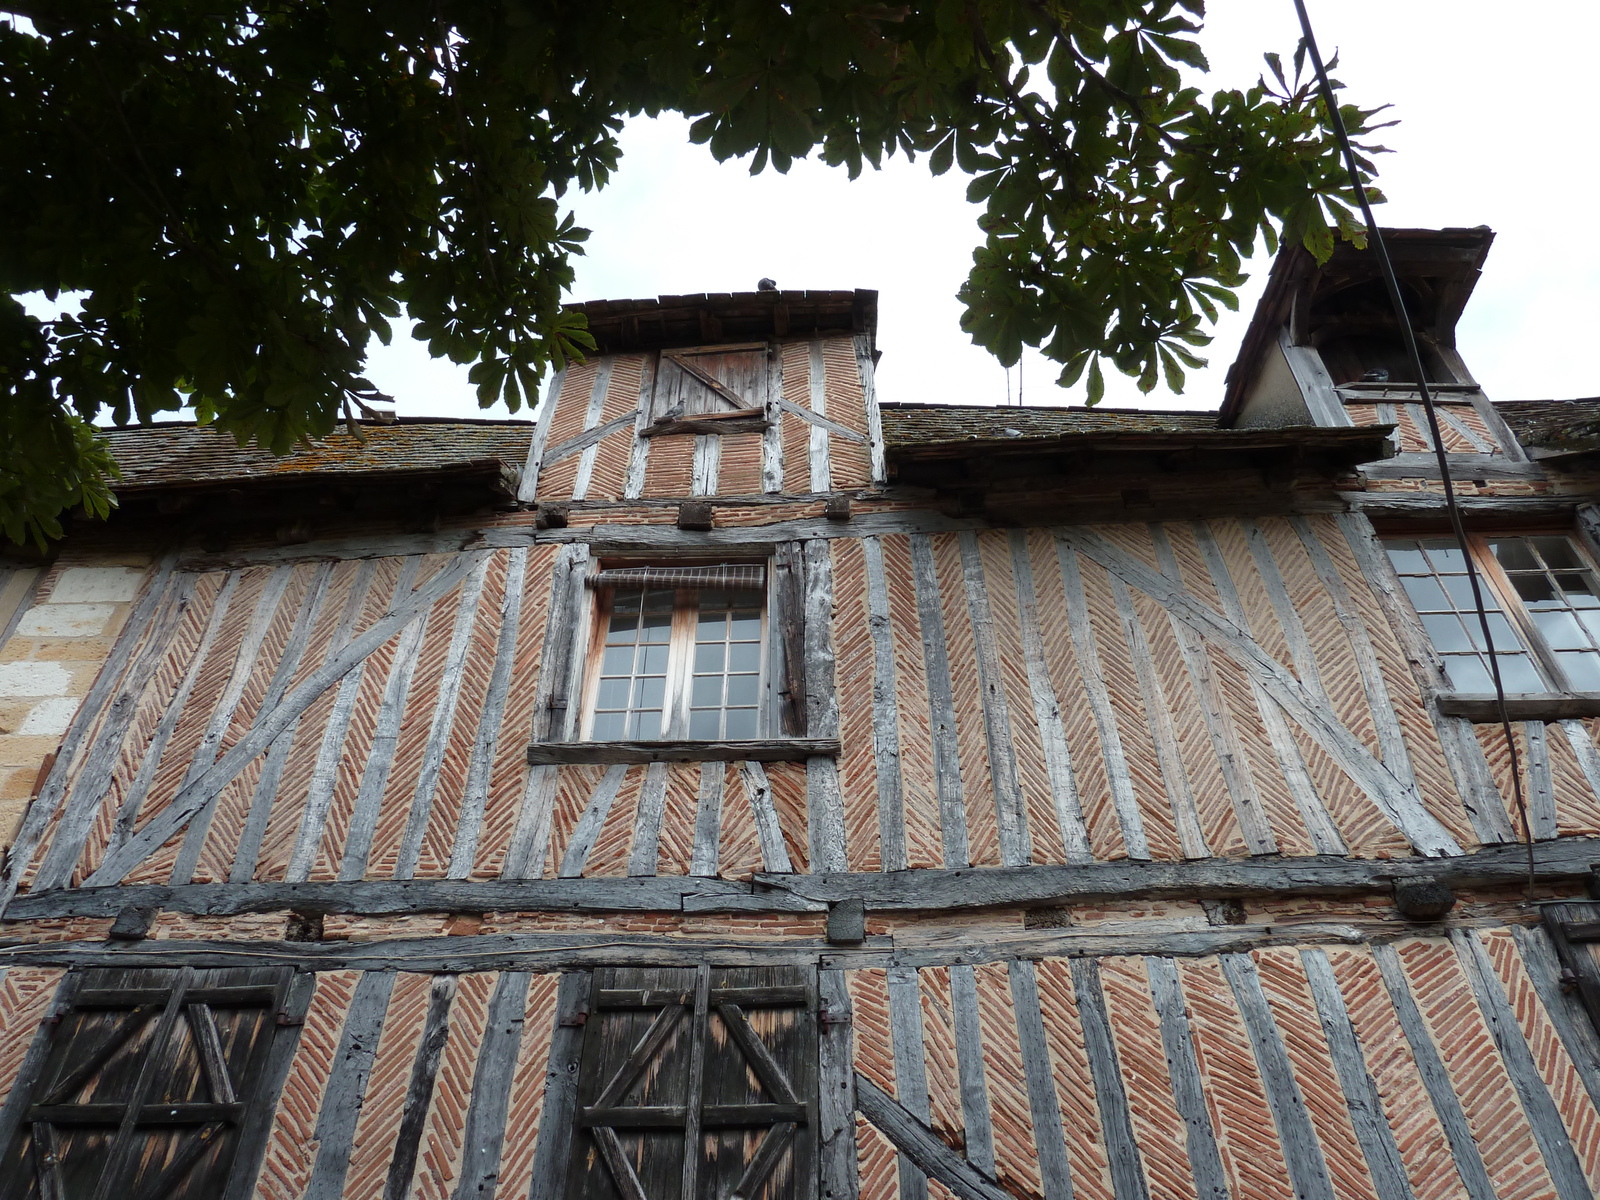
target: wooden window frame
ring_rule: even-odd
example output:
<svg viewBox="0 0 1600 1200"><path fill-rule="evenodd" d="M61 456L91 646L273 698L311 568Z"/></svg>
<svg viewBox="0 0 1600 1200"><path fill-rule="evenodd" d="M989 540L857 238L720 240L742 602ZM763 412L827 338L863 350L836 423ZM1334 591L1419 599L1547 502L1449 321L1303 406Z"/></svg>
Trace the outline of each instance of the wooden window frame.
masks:
<svg viewBox="0 0 1600 1200"><path fill-rule="evenodd" d="M1600 691L1588 692L1570 688L1567 676L1544 636L1538 630L1516 588L1488 543L1493 538L1562 537L1572 547L1585 569L1600 578L1600 564L1582 537L1568 525L1520 525L1501 529L1470 530L1467 537L1469 552L1481 582L1516 633L1545 686L1544 691L1508 694L1513 719L1562 719L1566 717L1600 715ZM1438 699L1441 712L1481 721L1499 721L1498 703L1477 693L1446 692ZM1387 555L1387 541L1401 538L1434 539L1451 537L1448 531L1433 525L1422 526L1412 523L1390 525L1386 523L1377 530ZM1412 605L1412 614L1420 628L1423 622Z"/></svg>
<svg viewBox="0 0 1600 1200"><path fill-rule="evenodd" d="M630 744L756 741L769 738L773 720L773 678L778 667L773 651L774 565L770 557L764 564L768 578L761 594L761 665L758 685L757 726L753 739L695 739L688 734L698 598L703 588L679 588L675 589L663 708L663 728L655 739L610 739ZM584 661L576 744L594 745L593 726L615 588L603 587L596 589L588 646ZM605 566L709 566L702 560L658 560L609 564Z"/></svg>

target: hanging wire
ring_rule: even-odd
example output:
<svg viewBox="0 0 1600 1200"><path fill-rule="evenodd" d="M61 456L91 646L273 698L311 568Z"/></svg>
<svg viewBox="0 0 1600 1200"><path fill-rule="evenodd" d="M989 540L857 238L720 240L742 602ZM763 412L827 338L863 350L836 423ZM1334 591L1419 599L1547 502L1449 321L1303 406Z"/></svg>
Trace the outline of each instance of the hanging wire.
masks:
<svg viewBox="0 0 1600 1200"><path fill-rule="evenodd" d="M1452 529L1462 554L1488 656L1501 728L1509 755L1515 803L1527 849L1528 897L1532 901L1536 880L1534 846L1521 776L1520 757L1511 725L1502 678L1479 577L1460 512L1432 394L1398 278L1375 219L1329 77L1318 48L1304 0L1293 0L1302 30L1304 43L1317 77L1321 95L1366 225L1369 241L1379 264L1411 364L1428 424Z"/></svg>

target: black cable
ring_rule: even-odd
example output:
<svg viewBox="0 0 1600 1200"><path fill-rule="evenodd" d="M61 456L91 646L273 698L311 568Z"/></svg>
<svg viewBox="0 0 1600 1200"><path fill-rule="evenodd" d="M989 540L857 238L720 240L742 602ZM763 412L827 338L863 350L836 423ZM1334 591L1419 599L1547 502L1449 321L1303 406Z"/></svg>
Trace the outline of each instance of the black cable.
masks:
<svg viewBox="0 0 1600 1200"><path fill-rule="evenodd" d="M1506 696L1480 582L1458 504L1431 391L1426 380L1426 372L1395 270L1375 219L1323 60L1320 56L1304 1L1293 0L1327 113L1367 227L1369 241L1378 261L1411 363L1427 418L1451 525L1463 557L1489 661L1501 725L1509 755L1515 803L1528 853L1528 897L1532 901L1535 883L1534 847L1521 777L1520 759L1507 708Z"/></svg>

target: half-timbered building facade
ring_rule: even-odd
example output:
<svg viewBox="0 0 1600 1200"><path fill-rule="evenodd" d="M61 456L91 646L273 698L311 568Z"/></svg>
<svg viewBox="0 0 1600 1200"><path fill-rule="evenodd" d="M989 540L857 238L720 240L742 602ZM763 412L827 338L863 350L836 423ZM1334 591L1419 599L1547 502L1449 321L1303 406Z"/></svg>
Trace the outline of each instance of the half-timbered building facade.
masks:
<svg viewBox="0 0 1600 1200"><path fill-rule="evenodd" d="M599 351L554 378L533 422L398 421L275 459L189 425L113 431L122 508L104 525L80 522L48 558L0 572L0 794L9 845L0 904L0 1196L7 1200L1440 1200L1582 1199L1600 1191L1600 918L1588 900L1600 851L1600 405L1490 403L1455 350L1454 329L1492 235L1392 230L1507 681L1524 803L1519 807L1427 421L1368 262L1345 246L1323 267L1296 249L1279 258L1217 413L879 404L874 393L876 294L770 291L584 305Z"/></svg>

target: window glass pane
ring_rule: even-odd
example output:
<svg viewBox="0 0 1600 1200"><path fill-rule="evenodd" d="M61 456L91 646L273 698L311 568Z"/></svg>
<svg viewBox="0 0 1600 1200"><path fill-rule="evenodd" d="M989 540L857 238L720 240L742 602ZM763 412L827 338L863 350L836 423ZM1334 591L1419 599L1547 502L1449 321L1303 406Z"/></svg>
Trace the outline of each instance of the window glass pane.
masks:
<svg viewBox="0 0 1600 1200"><path fill-rule="evenodd" d="M650 643L666 643L670 640L671 624L671 612L658 614L650 613L644 616L642 624L641 640Z"/></svg>
<svg viewBox="0 0 1600 1200"><path fill-rule="evenodd" d="M592 736L594 740L610 741L621 740L626 736L627 714L620 712L597 713L594 718L592 729Z"/></svg>
<svg viewBox="0 0 1600 1200"><path fill-rule="evenodd" d="M1557 594L1551 578L1541 572L1536 574L1512 574L1511 579L1518 595L1525 603L1534 604L1556 600Z"/></svg>
<svg viewBox="0 0 1600 1200"><path fill-rule="evenodd" d="M1571 689L1581 691L1600 691L1600 654L1592 652L1582 653L1562 653L1557 656Z"/></svg>
<svg viewBox="0 0 1600 1200"><path fill-rule="evenodd" d="M1464 572L1466 568L1464 557L1459 547L1453 541L1444 539L1427 539L1421 543L1433 570L1443 573Z"/></svg>
<svg viewBox="0 0 1600 1200"><path fill-rule="evenodd" d="M1441 610L1450 608L1451 604L1438 580L1430 576L1412 576L1403 578L1404 587L1414 606L1420 612ZM1465 576L1459 577L1464 585Z"/></svg>
<svg viewBox="0 0 1600 1200"><path fill-rule="evenodd" d="M666 674L669 658L669 646L664 645L648 645L641 648L639 658L639 671L654 674Z"/></svg>
<svg viewBox="0 0 1600 1200"><path fill-rule="evenodd" d="M638 680L634 706L641 709L659 709L663 704L665 692L665 679L661 676L647 676Z"/></svg>
<svg viewBox="0 0 1600 1200"><path fill-rule="evenodd" d="M1544 559L1544 565L1552 569L1571 568L1579 568L1583 565L1569 539L1562 536L1547 536L1527 539L1540 556Z"/></svg>
<svg viewBox="0 0 1600 1200"><path fill-rule="evenodd" d="M758 642L736 643L729 647L729 670L739 672L756 672L760 670L761 648Z"/></svg>
<svg viewBox="0 0 1600 1200"><path fill-rule="evenodd" d="M601 668L602 674L607 676L631 674L635 655L635 648L631 645L623 646L608 646L603 654Z"/></svg>
<svg viewBox="0 0 1600 1200"><path fill-rule="evenodd" d="M1464 574L1440 576L1439 581L1449 598L1449 602L1459 611L1475 612L1479 603L1474 597L1471 578ZM1479 584L1485 603L1491 608L1498 607L1494 593L1480 575Z"/></svg>
<svg viewBox="0 0 1600 1200"><path fill-rule="evenodd" d="M1565 594L1568 603L1575 607L1600 607L1600 595L1597 595L1596 583L1592 574L1586 572L1581 574L1575 573L1563 573L1556 576L1556 583Z"/></svg>
<svg viewBox="0 0 1600 1200"><path fill-rule="evenodd" d="M596 710L613 710L626 707L630 688L630 680L626 678L602 678L597 691Z"/></svg>
<svg viewBox="0 0 1600 1200"><path fill-rule="evenodd" d="M716 739L722 736L720 729L722 710L714 709L695 709L690 713L689 734L690 739L703 740Z"/></svg>
<svg viewBox="0 0 1600 1200"><path fill-rule="evenodd" d="M1528 570L1539 570L1540 566L1526 538L1511 538L1491 539L1489 544L1499 562L1507 571Z"/></svg>
<svg viewBox="0 0 1600 1200"><path fill-rule="evenodd" d="M754 706L757 702L759 690L759 677L753 674L728 676L727 702L728 706Z"/></svg>
<svg viewBox="0 0 1600 1200"><path fill-rule="evenodd" d="M1434 615L1424 614L1421 618L1425 630L1435 648L1442 653L1473 649L1474 642L1470 641L1458 618L1452 613Z"/></svg>
<svg viewBox="0 0 1600 1200"><path fill-rule="evenodd" d="M657 711L642 711L633 714L628 735L629 740L658 740L661 735L661 713Z"/></svg>
<svg viewBox="0 0 1600 1200"><path fill-rule="evenodd" d="M1531 659L1526 655L1497 655L1504 689L1508 693L1520 694L1527 693L1541 693L1549 690L1536 669Z"/></svg>
<svg viewBox="0 0 1600 1200"><path fill-rule="evenodd" d="M724 668L725 647L721 641L709 643L701 642L695 646L694 670L698 672L721 672Z"/></svg>
<svg viewBox="0 0 1600 1200"><path fill-rule="evenodd" d="M726 726L724 736L730 739L741 739L754 738L757 734L757 710L753 708L729 709L726 715Z"/></svg>
<svg viewBox="0 0 1600 1200"><path fill-rule="evenodd" d="M1415 539L1385 539L1383 544L1396 570L1402 574L1409 572L1428 572L1430 568Z"/></svg>
<svg viewBox="0 0 1600 1200"><path fill-rule="evenodd" d="M694 678L692 686L691 705L697 708L718 706L722 703L723 675L701 675Z"/></svg>
<svg viewBox="0 0 1600 1200"><path fill-rule="evenodd" d="M1588 649L1590 645L1588 636L1572 613L1563 609L1531 612L1532 622L1553 650Z"/></svg>
<svg viewBox="0 0 1600 1200"><path fill-rule="evenodd" d="M754 640L760 637L761 629L760 612L735 612L731 624L731 638L735 640Z"/></svg>
<svg viewBox="0 0 1600 1200"><path fill-rule="evenodd" d="M1476 656L1451 655L1444 658L1447 675L1451 686L1456 691L1472 693L1485 693L1493 691L1493 682L1486 664Z"/></svg>

